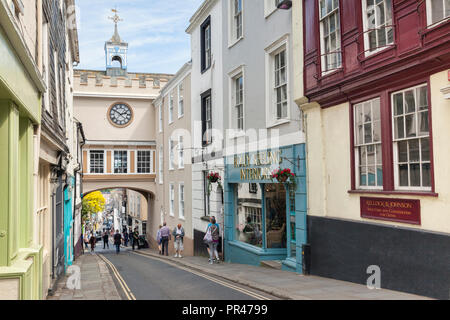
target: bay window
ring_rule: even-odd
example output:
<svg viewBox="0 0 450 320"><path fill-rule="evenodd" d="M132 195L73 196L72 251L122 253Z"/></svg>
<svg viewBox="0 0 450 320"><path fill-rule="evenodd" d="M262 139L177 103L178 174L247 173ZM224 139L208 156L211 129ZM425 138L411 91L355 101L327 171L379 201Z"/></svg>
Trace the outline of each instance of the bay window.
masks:
<svg viewBox="0 0 450 320"><path fill-rule="evenodd" d="M426 9L427 11L427 15L428 25L433 25L444 21L450 18L450 0L425 0L427 1L427 5Z"/></svg>
<svg viewBox="0 0 450 320"><path fill-rule="evenodd" d="M320 7L320 23L322 68L322 72L328 72L340 68L342 65L341 47L340 26L339 0L318 0Z"/></svg>
<svg viewBox="0 0 450 320"><path fill-rule="evenodd" d="M365 48L371 53L375 52L393 43L394 41L394 33L392 19L392 0L363 0L363 11L364 34Z"/></svg>

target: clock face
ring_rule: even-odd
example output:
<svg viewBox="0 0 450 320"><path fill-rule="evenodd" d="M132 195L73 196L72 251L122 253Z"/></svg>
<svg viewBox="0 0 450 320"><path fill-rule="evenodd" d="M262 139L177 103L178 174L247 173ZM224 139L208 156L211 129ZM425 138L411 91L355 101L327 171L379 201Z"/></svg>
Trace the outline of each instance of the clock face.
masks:
<svg viewBox="0 0 450 320"><path fill-rule="evenodd" d="M128 106L124 104L115 104L110 110L109 115L110 119L115 125L120 126L125 126L129 124L131 122L132 118L132 112L129 106Z"/></svg>

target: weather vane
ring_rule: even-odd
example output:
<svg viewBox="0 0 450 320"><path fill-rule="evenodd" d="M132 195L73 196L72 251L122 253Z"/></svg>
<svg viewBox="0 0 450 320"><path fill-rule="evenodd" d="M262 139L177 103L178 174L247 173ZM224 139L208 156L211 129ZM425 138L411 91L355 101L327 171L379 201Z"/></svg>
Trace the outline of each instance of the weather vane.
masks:
<svg viewBox="0 0 450 320"><path fill-rule="evenodd" d="M112 17L107 17L110 19L117 25L118 21L119 22L124 20L120 18L117 13L118 13L117 6L115 9L111 9L112 12L114 12L114 16Z"/></svg>

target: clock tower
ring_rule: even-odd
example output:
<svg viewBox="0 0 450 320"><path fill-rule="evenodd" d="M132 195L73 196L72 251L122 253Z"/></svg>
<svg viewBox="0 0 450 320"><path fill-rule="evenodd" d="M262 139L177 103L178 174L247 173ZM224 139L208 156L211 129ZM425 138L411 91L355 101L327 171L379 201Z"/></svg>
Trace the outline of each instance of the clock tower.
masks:
<svg viewBox="0 0 450 320"><path fill-rule="evenodd" d="M118 31L118 22L123 21L118 15L118 11L115 9L111 9L114 13L114 17L109 17L115 24L115 28L114 33L111 39L105 43L106 65L106 72L107 76L127 76L127 59L128 43L124 42L120 37Z"/></svg>

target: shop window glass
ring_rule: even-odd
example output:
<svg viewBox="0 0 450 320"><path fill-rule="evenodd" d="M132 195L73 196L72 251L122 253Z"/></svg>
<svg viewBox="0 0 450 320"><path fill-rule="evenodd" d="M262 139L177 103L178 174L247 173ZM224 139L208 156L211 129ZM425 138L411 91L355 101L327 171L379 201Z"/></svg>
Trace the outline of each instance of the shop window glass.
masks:
<svg viewBox="0 0 450 320"><path fill-rule="evenodd" d="M237 198L236 209L236 240L250 244L258 247L262 247L262 192L259 184L256 184L256 194L250 190L249 184L238 184L236 187Z"/></svg>
<svg viewBox="0 0 450 320"><path fill-rule="evenodd" d="M265 199L266 221L266 244L267 248L286 248L286 192L284 186L281 184L265 184Z"/></svg>

